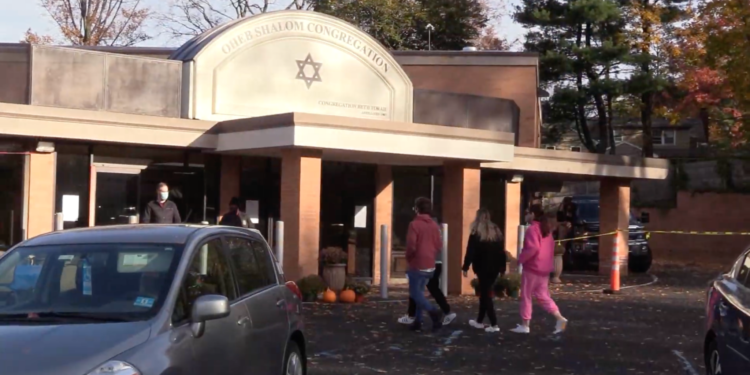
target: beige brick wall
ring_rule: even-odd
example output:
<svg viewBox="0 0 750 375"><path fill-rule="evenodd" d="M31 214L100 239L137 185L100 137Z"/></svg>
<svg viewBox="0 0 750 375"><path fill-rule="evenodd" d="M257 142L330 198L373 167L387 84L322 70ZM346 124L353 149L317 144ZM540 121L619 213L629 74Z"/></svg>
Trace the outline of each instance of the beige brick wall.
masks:
<svg viewBox="0 0 750 375"><path fill-rule="evenodd" d="M481 178L479 164L446 163L444 167L443 198L443 221L448 224L448 290L450 294L473 294L470 282L473 277L471 271L468 278L463 278L461 272L466 245L470 234L470 224L474 219L480 203L480 188Z"/></svg>
<svg viewBox="0 0 750 375"><path fill-rule="evenodd" d="M387 248L389 263L387 277L390 278L391 264L390 265L392 247L391 240L393 203L393 182L392 167L387 165L378 165L376 173L376 195L374 201L374 217L375 233L373 249L373 283L380 283L381 271L381 225L387 225L389 240L387 244Z"/></svg>
<svg viewBox="0 0 750 375"><path fill-rule="evenodd" d="M293 149L287 149L282 152L281 189L281 219L285 224L284 245L284 270L288 280L296 280L304 276L318 273L320 214L321 170L321 152L313 150Z"/></svg>
<svg viewBox="0 0 750 375"><path fill-rule="evenodd" d="M31 238L41 234L51 232L54 228L55 192L56 168L56 154L52 153L50 154L33 154L29 155L29 161L28 212L27 237Z"/></svg>
<svg viewBox="0 0 750 375"><path fill-rule="evenodd" d="M628 272L627 262L628 254L628 233L630 209L630 180L606 178L601 181L600 188L600 233L606 233L621 230L618 234L618 253L620 260L620 274L625 276ZM613 236L600 237L599 244L600 249L599 254L599 273L609 275L612 269L613 247Z"/></svg>

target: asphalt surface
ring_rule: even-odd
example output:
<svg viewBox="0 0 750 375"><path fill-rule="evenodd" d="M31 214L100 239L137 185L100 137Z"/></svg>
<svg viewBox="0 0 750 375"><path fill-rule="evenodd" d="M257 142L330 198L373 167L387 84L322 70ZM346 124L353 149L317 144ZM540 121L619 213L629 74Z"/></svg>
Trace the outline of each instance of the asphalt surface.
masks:
<svg viewBox="0 0 750 375"><path fill-rule="evenodd" d="M311 304L305 306L309 343L309 374L453 374L680 374L695 375L704 373L702 349L705 290L707 283L718 272L693 270L682 267L661 267L646 275L635 276L624 280L624 285L642 284L658 280L650 285L626 289L620 295L614 296L589 291L604 287L605 279L593 276L564 276L564 285L554 287L553 296L563 313L571 322L563 335L551 335L555 320L539 308L535 308L531 335L520 335L508 331L518 323L518 302L510 299L494 300L502 332L491 334L470 327L466 322L475 317L478 306L477 297L458 297L450 299L452 308L459 316L454 323L436 332L413 333L395 321L406 311L406 303L372 301L355 305L331 304Z"/></svg>

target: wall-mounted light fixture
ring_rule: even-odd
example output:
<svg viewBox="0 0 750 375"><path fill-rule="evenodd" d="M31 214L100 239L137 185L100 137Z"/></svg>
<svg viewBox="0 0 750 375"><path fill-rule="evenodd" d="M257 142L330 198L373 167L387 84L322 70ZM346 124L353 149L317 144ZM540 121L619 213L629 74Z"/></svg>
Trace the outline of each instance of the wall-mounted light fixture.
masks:
<svg viewBox="0 0 750 375"><path fill-rule="evenodd" d="M51 153L55 152L55 144L52 142L45 142L41 141L37 143L36 152L43 153Z"/></svg>
<svg viewBox="0 0 750 375"><path fill-rule="evenodd" d="M516 174L515 176L514 174L510 180L511 183L519 183L523 182L523 175Z"/></svg>

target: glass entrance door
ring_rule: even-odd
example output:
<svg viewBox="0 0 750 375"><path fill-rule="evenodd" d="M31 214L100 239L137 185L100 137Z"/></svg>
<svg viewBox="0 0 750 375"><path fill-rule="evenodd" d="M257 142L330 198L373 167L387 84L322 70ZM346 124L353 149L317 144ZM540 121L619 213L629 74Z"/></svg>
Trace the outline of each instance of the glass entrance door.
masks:
<svg viewBox="0 0 750 375"><path fill-rule="evenodd" d="M140 175L132 172L125 171L113 173L109 172L104 173L99 171L96 176L96 207L95 226L108 225L125 224L129 223L129 216L138 214L138 190Z"/></svg>
<svg viewBox="0 0 750 375"><path fill-rule="evenodd" d="M0 155L0 181L2 185L0 189L0 252L5 251L17 243L23 240L23 229L24 175L24 170L26 155Z"/></svg>

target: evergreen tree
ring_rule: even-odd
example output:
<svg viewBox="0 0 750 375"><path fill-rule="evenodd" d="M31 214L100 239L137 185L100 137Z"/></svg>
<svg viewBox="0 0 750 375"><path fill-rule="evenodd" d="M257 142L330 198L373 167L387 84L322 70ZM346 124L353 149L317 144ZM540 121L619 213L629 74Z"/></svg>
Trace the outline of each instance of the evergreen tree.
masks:
<svg viewBox="0 0 750 375"><path fill-rule="evenodd" d="M525 46L526 50L540 53L540 79L545 87L554 92L549 101L549 121L574 123L583 144L590 152L605 153L613 143L613 135L611 123L612 105L622 90L622 82L618 75L618 70L628 53L628 45L624 41L625 24L621 10L621 4L614 0L523 0L522 5L516 7L515 19L529 29ZM590 118L596 118L596 138L589 128Z"/></svg>

